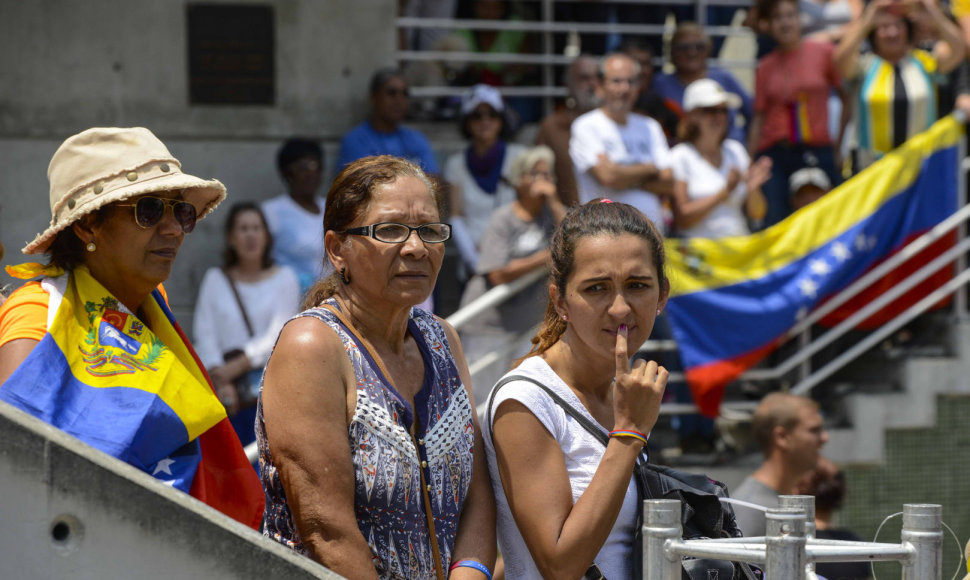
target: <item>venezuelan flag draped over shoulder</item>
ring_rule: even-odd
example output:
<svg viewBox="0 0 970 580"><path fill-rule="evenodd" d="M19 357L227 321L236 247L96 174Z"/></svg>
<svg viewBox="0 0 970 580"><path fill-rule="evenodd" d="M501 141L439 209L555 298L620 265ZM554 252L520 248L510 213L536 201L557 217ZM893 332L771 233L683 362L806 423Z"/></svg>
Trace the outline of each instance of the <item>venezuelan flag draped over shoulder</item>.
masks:
<svg viewBox="0 0 970 580"><path fill-rule="evenodd" d="M667 240L667 250L671 289L668 310L685 369L687 381L702 414L717 415L725 386L770 352L784 334L819 303L848 284L909 241L956 212L959 139L963 136L963 126L948 116L828 194L775 226L749 236L719 239Z"/></svg>
<svg viewBox="0 0 970 580"><path fill-rule="evenodd" d="M50 294L48 332L0 389L0 398L97 448L140 469L171 486L188 493L254 529L260 522L264 503L261 486L195 354L157 288L141 307L145 321L129 313L82 265L69 274L43 280L42 285Z"/></svg>

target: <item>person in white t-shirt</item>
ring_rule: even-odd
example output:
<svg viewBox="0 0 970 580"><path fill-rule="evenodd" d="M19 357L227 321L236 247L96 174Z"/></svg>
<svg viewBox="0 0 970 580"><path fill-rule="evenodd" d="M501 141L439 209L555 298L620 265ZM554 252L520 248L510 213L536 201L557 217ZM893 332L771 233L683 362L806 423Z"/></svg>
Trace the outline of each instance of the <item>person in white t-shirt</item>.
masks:
<svg viewBox="0 0 970 580"><path fill-rule="evenodd" d="M668 375L667 369L641 359L631 366L630 357L649 337L656 318L665 306L670 287L664 272L663 238L644 214L627 204L604 200L571 208L560 224L551 241L551 274L546 312L529 354L504 377L509 382L492 389L482 435L496 502L496 527L507 579L536 580L543 578L633 578L634 540L639 499L633 476L635 462L643 460L648 435L656 423ZM544 388L558 396L589 423L590 432L568 414Z"/></svg>
<svg viewBox="0 0 970 580"><path fill-rule="evenodd" d="M713 79L699 79L686 87L684 99L685 117L681 120L678 129L680 143L673 148L670 155L670 162L675 181L672 202L674 221L678 234L684 237L717 238L750 234L747 220L757 221L764 217L766 205L760 186L771 176L771 160L764 156L752 165L744 146L740 142L726 138L729 130L729 108L740 107L740 98L726 91Z"/></svg>
<svg viewBox="0 0 970 580"><path fill-rule="evenodd" d="M322 181L323 163L323 153L318 143L309 139L293 138L286 141L279 151L277 157L277 167L287 187L287 193L264 201L262 206L270 231L275 241L272 256L277 263L290 267L297 275L302 296L314 282L330 272L329 264L325 264L323 218L324 199L317 194Z"/></svg>
<svg viewBox="0 0 970 580"><path fill-rule="evenodd" d="M669 167L669 151L666 138L660 125L653 119L631 112L639 93L640 72L638 64L626 54L617 53L606 56L600 65L597 92L603 105L577 118L572 125L569 151L576 172L580 203L584 203L598 197L605 197L632 205L644 213L662 232L666 230L661 198L672 194L673 180Z"/></svg>

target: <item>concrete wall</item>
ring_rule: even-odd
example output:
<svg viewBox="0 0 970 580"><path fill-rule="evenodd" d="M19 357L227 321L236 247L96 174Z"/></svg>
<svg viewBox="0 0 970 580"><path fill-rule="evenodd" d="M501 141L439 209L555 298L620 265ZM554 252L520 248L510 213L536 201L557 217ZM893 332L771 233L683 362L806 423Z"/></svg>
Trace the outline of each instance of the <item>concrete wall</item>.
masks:
<svg viewBox="0 0 970 580"><path fill-rule="evenodd" d="M63 137L92 126L115 125L121 126L142 125L155 129L163 139L175 137L235 139L282 138L296 132L334 138L365 114L367 82L375 67L392 64L395 44L394 21L397 4L394 0L264 0L260 2L205 0L205 4L246 3L273 6L275 17L276 106L190 106L188 97L186 0L36 0L21 2L5 0L0 25L0 53L4 61L0 113L0 136Z"/></svg>
<svg viewBox="0 0 970 580"><path fill-rule="evenodd" d="M18 251L50 222L47 163L65 137L92 126L145 126L155 131L190 174L221 179L229 189L229 201L261 200L284 192L275 167L275 153L282 140L293 134L312 136L324 143L327 165L325 175L332 176L339 136L367 115L367 84L375 68L393 64L395 0L267 0L255 3L274 7L275 30L276 104L272 106L190 106L188 94L186 0L33 0L28 2L3 1L0 26L0 240L6 248L3 265L27 261ZM187 237L167 286L175 314L191 333L191 316L199 282L206 269L217 264L224 243L221 231L225 213L216 212ZM0 282L20 284L3 273Z"/></svg>
<svg viewBox="0 0 970 580"><path fill-rule="evenodd" d="M123 463L6 404L0 402L0 487L4 495L0 508L0 558L3 578L27 580L44 579L108 580L138 578L205 580L341 578L333 573L184 494Z"/></svg>

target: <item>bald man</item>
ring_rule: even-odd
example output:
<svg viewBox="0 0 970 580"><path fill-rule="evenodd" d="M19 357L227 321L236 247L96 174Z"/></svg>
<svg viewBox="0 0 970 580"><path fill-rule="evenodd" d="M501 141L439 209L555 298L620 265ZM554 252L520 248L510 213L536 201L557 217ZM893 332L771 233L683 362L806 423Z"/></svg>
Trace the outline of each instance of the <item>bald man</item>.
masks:
<svg viewBox="0 0 970 580"><path fill-rule="evenodd" d="M820 450L829 439L817 404L809 398L783 393L773 393L766 396L755 411L752 421L752 432L764 455L764 460L761 466L740 485L731 495L735 498L771 508L778 506L778 496L797 494L796 487L801 477L816 467L820 457ZM734 506L738 524L745 536L763 536L765 532L765 516L763 512L742 506Z"/></svg>

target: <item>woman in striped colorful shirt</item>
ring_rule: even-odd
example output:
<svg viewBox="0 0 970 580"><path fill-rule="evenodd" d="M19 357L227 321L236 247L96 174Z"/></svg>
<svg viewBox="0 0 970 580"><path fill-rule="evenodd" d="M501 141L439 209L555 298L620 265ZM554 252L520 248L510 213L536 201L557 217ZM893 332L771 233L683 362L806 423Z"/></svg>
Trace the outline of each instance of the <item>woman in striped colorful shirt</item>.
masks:
<svg viewBox="0 0 970 580"><path fill-rule="evenodd" d="M866 8L861 18L843 39L835 51L836 64L846 80L853 80L856 88L853 107L854 143L854 170L862 169L912 136L925 130L937 120L937 86L942 75L954 69L964 57L965 49L959 28L945 16L934 0L919 0L915 3L896 0L873 0ZM930 51L915 48L913 44L915 18L922 18L937 29L940 39ZM864 39L869 41L871 52L859 53Z"/></svg>

